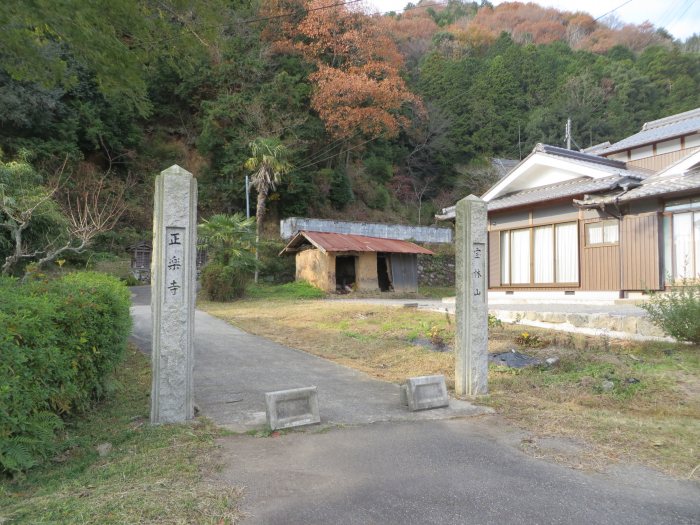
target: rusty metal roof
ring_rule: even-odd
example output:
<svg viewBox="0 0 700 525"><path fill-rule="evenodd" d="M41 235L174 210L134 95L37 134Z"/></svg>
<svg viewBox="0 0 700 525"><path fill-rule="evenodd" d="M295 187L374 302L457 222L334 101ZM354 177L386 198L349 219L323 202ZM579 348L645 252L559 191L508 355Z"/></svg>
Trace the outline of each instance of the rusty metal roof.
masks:
<svg viewBox="0 0 700 525"><path fill-rule="evenodd" d="M433 255L432 251L408 241L392 239L388 239L348 234L308 231L299 231L282 251L279 255L297 252L305 245L311 244L323 252L374 252L397 253L409 253Z"/></svg>

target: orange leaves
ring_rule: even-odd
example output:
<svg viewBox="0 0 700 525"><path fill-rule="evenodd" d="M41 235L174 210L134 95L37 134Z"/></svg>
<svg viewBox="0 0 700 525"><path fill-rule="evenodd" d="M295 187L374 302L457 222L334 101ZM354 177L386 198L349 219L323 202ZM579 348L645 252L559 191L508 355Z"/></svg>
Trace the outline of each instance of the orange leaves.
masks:
<svg viewBox="0 0 700 525"><path fill-rule="evenodd" d="M479 47L494 40L502 31L508 32L516 43L548 44L557 41L566 41L573 49L583 49L598 53L604 53L616 45L623 45L635 51L640 51L649 45L663 41L663 37L658 35L651 24L629 25L614 28L602 23L597 23L589 14L565 12L552 8L544 8L532 3L506 2L492 8L480 8L476 16L470 20L463 17L447 29L457 36L459 41Z"/></svg>
<svg viewBox="0 0 700 525"><path fill-rule="evenodd" d="M359 133L374 138L384 133L387 137L394 137L401 128L408 124L408 119L396 113L405 103L418 101L409 91L400 77L386 70L386 66L380 63L370 63L360 67L353 67L343 70L323 65L310 78L317 86L312 98L312 105L324 122L329 133L338 138L349 139ZM382 78L377 78L378 71L387 74Z"/></svg>
<svg viewBox="0 0 700 525"><path fill-rule="evenodd" d="M388 138L394 136L408 123L408 119L399 113L406 104L419 104L418 99L408 89L400 75L404 60L395 43L378 23L379 17L371 17L358 10L351 10L344 6L324 8L333 3L328 0L303 0L294 4L303 7L303 15L293 23L289 21L279 22L276 32L268 32L269 38L277 41L276 51L293 49L318 68L309 78L315 87L311 101L312 107L324 122L329 133L336 138L348 139L361 135L374 139L384 133ZM270 0L266 9L273 13L278 9L292 9L290 1Z"/></svg>

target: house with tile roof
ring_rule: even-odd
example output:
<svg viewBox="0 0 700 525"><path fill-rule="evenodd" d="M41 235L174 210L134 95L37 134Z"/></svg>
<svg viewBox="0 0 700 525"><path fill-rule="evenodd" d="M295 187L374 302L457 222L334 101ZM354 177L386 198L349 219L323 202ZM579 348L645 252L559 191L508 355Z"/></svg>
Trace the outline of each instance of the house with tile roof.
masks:
<svg viewBox="0 0 700 525"><path fill-rule="evenodd" d="M673 284L700 277L700 113L698 109L646 123L641 131L614 144L604 143L580 152L540 144L504 178L487 191L482 198L488 203L489 235L489 287L491 296L507 295L554 298L568 296L607 299L631 297L649 290L662 290ZM454 219L454 208L445 208L439 219Z"/></svg>

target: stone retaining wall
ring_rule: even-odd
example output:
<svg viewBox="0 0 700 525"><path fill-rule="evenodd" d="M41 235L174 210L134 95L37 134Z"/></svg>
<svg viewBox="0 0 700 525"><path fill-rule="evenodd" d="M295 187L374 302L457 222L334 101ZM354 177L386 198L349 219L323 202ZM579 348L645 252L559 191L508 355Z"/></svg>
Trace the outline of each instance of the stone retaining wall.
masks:
<svg viewBox="0 0 700 525"><path fill-rule="evenodd" d="M455 285L455 258L454 254L441 254L439 253L433 256L418 254L418 284L422 286L426 286L447 287Z"/></svg>
<svg viewBox="0 0 700 525"><path fill-rule="evenodd" d="M499 310L495 307L489 311L503 322L523 324L567 331L576 331L576 329L594 330L600 332L598 335L608 334L613 337L628 336L643 338L666 338L662 330L655 325L645 316L640 316L605 314L570 313L552 312L526 311Z"/></svg>

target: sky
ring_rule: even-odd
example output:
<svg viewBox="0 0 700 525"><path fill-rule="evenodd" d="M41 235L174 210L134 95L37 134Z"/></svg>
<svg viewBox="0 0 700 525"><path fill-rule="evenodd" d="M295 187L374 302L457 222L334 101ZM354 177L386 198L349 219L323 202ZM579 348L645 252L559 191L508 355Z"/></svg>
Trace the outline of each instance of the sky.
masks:
<svg viewBox="0 0 700 525"><path fill-rule="evenodd" d="M623 23L632 23L639 24L647 20L657 27L663 27L667 30L676 38L684 39L695 33L700 33L700 0L668 0L664 1L654 0L588 0L584 3L579 0L529 0L546 7L554 7L563 11L584 11L589 13L595 18L599 17L620 6L614 13ZM409 0L367 0L368 5L375 7L380 12L396 11L401 12ZM504 0L491 0L492 4L499 5ZM585 3L585 7L580 6Z"/></svg>

